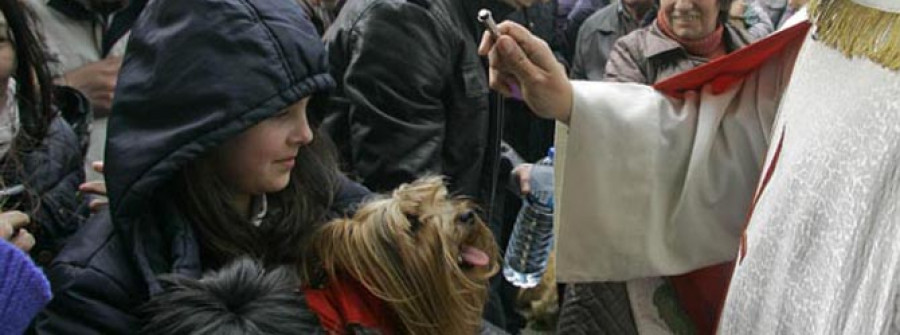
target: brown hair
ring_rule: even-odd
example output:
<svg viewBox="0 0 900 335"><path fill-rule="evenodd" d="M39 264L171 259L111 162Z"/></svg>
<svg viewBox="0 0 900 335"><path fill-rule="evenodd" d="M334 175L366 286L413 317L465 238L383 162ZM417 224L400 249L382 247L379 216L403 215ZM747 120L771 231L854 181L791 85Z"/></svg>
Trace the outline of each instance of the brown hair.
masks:
<svg viewBox="0 0 900 335"><path fill-rule="evenodd" d="M16 143L20 150L28 150L41 143L47 132L50 123L55 115L52 110L52 92L53 86L46 60L46 54L43 41L35 31L37 24L31 13L18 1L11 0L0 1L0 8L7 22L10 35L10 41L15 50L16 66L13 75L16 79L17 87L16 97L20 108L20 122L24 131L17 134ZM6 91L6 86L0 88Z"/></svg>
<svg viewBox="0 0 900 335"><path fill-rule="evenodd" d="M11 76L16 80L16 97L10 96L6 99L15 99L19 108L19 124L22 128L17 133L8 151L0 164L0 188L11 187L17 182L25 185L24 196L14 199L0 199L0 205L5 210L16 208L35 216L41 206L41 198L30 185L29 171L25 171L23 159L33 150L41 145L47 135L50 124L55 116L52 104L53 85L47 63L47 56L44 43L37 31L37 21L27 7L17 0L0 0L0 10L6 21L11 45L14 49L15 59L15 69ZM27 227L36 237L40 232L40 224L34 222ZM4 93L8 87L0 87Z"/></svg>

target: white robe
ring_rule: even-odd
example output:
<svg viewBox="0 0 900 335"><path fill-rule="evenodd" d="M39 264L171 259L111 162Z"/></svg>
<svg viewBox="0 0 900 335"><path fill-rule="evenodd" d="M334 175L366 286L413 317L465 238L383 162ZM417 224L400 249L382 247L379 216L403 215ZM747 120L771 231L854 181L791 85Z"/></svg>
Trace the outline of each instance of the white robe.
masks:
<svg viewBox="0 0 900 335"><path fill-rule="evenodd" d="M720 322L720 334L900 334L898 310L900 286L900 73L887 70L865 59L848 59L839 52L809 38L795 65L796 70L776 124L776 133L783 131L783 145L769 182L762 192L747 229L746 254L736 269Z"/></svg>
<svg viewBox="0 0 900 335"><path fill-rule="evenodd" d="M793 59L798 48L792 47L766 62L762 67L722 94L713 95L708 85L700 92L688 92L682 100L668 97L648 86L622 83L574 82L574 106L563 161L557 164L558 173L563 173L559 197L557 273L561 282L619 281L645 277L680 274L718 263L733 260L768 144L773 120L793 62L779 58Z"/></svg>

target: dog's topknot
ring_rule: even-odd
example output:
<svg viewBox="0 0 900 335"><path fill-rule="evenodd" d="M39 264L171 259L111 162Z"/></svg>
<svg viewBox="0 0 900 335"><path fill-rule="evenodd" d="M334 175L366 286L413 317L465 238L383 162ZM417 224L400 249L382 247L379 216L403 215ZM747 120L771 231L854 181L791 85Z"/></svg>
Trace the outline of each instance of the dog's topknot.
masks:
<svg viewBox="0 0 900 335"><path fill-rule="evenodd" d="M410 183L402 184L392 193L392 197L397 203L403 213L408 215L412 214L429 212L429 209L446 200L447 200L448 191L444 184L443 178L438 176L428 176L416 180Z"/></svg>

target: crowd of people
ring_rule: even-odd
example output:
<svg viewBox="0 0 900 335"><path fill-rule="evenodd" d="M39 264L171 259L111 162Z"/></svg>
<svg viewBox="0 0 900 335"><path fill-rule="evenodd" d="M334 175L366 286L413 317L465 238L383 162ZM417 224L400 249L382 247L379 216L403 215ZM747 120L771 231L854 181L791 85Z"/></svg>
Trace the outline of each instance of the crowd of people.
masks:
<svg viewBox="0 0 900 335"><path fill-rule="evenodd" d="M894 26L900 23L900 6L879 0L0 0L4 28L0 35L0 219L0 333L59 334L517 334L537 324L556 334L652 334L892 332L899 329L893 286L899 254L889 241L895 235L896 129L880 125L895 118L900 46ZM498 271L529 182L531 167L556 145L555 253L537 295L513 286ZM501 20L498 36L487 32L477 16L485 8ZM842 86L827 86L829 65L848 67ZM535 312L531 299L542 299L553 308ZM865 89L870 77L885 85L871 94ZM858 146L821 142L851 137ZM854 23L871 25L870 33L851 30ZM845 111L875 111L878 119Z"/></svg>

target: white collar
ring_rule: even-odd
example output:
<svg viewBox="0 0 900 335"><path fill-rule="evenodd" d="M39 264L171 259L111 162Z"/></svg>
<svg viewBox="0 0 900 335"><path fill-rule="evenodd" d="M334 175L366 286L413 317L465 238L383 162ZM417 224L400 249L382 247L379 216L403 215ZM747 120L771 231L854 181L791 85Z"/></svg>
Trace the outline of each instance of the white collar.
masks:
<svg viewBox="0 0 900 335"><path fill-rule="evenodd" d="M267 197L264 193L263 195L252 198L251 209L251 213L254 213L252 217L251 222L254 226L259 227L267 214Z"/></svg>

